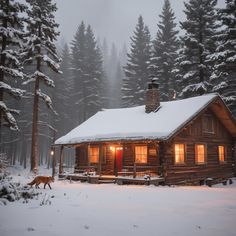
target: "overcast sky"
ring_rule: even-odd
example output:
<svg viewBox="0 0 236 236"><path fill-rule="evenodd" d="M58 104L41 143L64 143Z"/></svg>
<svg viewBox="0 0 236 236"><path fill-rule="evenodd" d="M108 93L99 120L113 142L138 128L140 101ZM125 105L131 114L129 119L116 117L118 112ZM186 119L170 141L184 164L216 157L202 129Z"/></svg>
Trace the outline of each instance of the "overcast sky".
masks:
<svg viewBox="0 0 236 236"><path fill-rule="evenodd" d="M103 40L105 37L109 43L114 42L120 49L125 42L128 46L130 42L129 39L133 32L139 15L142 15L145 23L149 28L153 37L155 36L157 29L157 23L159 19L158 15L161 14L163 3L164 0L54 0L57 4L58 10L56 14L56 20L60 25L61 38L67 42L70 42L82 20L87 24L91 25L96 36ZM177 23L185 18L183 11L184 7L184 0L170 0L173 11L174 9ZM218 0L218 6L224 6L224 0Z"/></svg>

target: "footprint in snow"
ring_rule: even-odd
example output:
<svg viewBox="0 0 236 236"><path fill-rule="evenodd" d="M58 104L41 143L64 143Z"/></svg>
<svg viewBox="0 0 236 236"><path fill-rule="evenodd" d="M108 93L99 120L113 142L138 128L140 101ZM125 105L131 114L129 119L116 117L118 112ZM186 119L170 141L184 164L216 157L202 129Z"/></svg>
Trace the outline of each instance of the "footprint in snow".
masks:
<svg viewBox="0 0 236 236"><path fill-rule="evenodd" d="M84 228L87 230L89 230L90 227L88 225L84 225Z"/></svg>

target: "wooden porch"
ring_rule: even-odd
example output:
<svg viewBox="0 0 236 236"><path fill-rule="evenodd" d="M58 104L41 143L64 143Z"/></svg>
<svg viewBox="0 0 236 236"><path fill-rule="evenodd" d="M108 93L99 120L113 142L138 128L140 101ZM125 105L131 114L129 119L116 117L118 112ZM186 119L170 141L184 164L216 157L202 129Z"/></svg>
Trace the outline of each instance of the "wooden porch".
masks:
<svg viewBox="0 0 236 236"><path fill-rule="evenodd" d="M127 184L146 185L153 185L157 186L165 184L164 183L164 178L165 177L144 175L144 176L139 175L135 177L132 175L117 175L119 176L111 175L93 175L95 174L88 175L72 173L70 174L59 174L59 179L63 180L68 179L66 180L74 181L87 182L93 184L102 184L115 183L119 185Z"/></svg>

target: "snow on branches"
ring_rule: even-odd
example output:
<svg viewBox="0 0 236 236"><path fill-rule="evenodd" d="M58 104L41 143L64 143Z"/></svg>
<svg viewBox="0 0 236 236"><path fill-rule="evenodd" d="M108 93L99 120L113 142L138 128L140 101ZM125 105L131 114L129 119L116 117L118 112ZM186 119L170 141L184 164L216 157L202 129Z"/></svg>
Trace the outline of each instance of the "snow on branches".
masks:
<svg viewBox="0 0 236 236"><path fill-rule="evenodd" d="M60 65L54 61L46 55L42 55L44 56L42 57L44 62L48 63L47 64L52 70L61 74L62 72L58 69L60 69Z"/></svg>
<svg viewBox="0 0 236 236"><path fill-rule="evenodd" d="M26 91L18 88L14 88L7 84L3 82L0 82L0 89L2 89L9 94L15 97L16 98L21 98L24 94L25 92Z"/></svg>
<svg viewBox="0 0 236 236"><path fill-rule="evenodd" d="M46 85L53 87L55 87L54 81L52 80L47 76L43 73L39 71L35 71L35 72L32 77L33 78L39 78L39 79L44 81Z"/></svg>
<svg viewBox="0 0 236 236"><path fill-rule="evenodd" d="M52 101L50 97L44 93L40 90L40 89L36 91L37 95L45 102L48 107L49 108L56 114L57 114L55 110L53 109L52 105Z"/></svg>
<svg viewBox="0 0 236 236"><path fill-rule="evenodd" d="M4 100L6 99L3 93L7 93L13 97L18 99L22 97L25 91L19 88L13 88L18 82L19 79L24 79L25 77L24 73L22 72L21 53L23 42L25 36L24 25L24 18L21 13L23 13L27 8L25 4L17 3L11 0L1 0L0 3L0 43L1 47L0 54L0 114L0 121L2 117L6 121L8 126L13 130L18 130L17 124L15 119L11 113L17 113L16 110L9 109L6 105Z"/></svg>
<svg viewBox="0 0 236 236"><path fill-rule="evenodd" d="M20 71L16 69L12 69L12 68L0 65L0 71L2 71L7 74L13 77L17 77L22 79L24 78L24 74Z"/></svg>
<svg viewBox="0 0 236 236"><path fill-rule="evenodd" d="M12 113L19 114L19 111L13 109L9 109L3 101L0 101L0 109L2 113L3 111L3 117L8 124L8 125L10 128L11 129L17 131L15 130L19 130L18 126L17 125L16 121L12 114Z"/></svg>

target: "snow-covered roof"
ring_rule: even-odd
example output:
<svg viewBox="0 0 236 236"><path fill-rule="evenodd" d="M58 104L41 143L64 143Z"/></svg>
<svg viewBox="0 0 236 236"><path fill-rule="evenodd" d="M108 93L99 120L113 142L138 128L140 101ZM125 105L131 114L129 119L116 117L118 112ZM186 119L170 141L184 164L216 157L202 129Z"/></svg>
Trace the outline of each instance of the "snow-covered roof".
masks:
<svg viewBox="0 0 236 236"><path fill-rule="evenodd" d="M96 114L64 136L56 140L55 144L74 144L86 142L121 140L141 140L145 139L158 140L165 140L169 138L180 128L186 124L203 109L211 103L219 95L215 94L206 95L180 100L165 102L161 102L160 108L157 112L145 113L145 106L140 106L128 108L114 109L107 109L96 113Z"/></svg>

